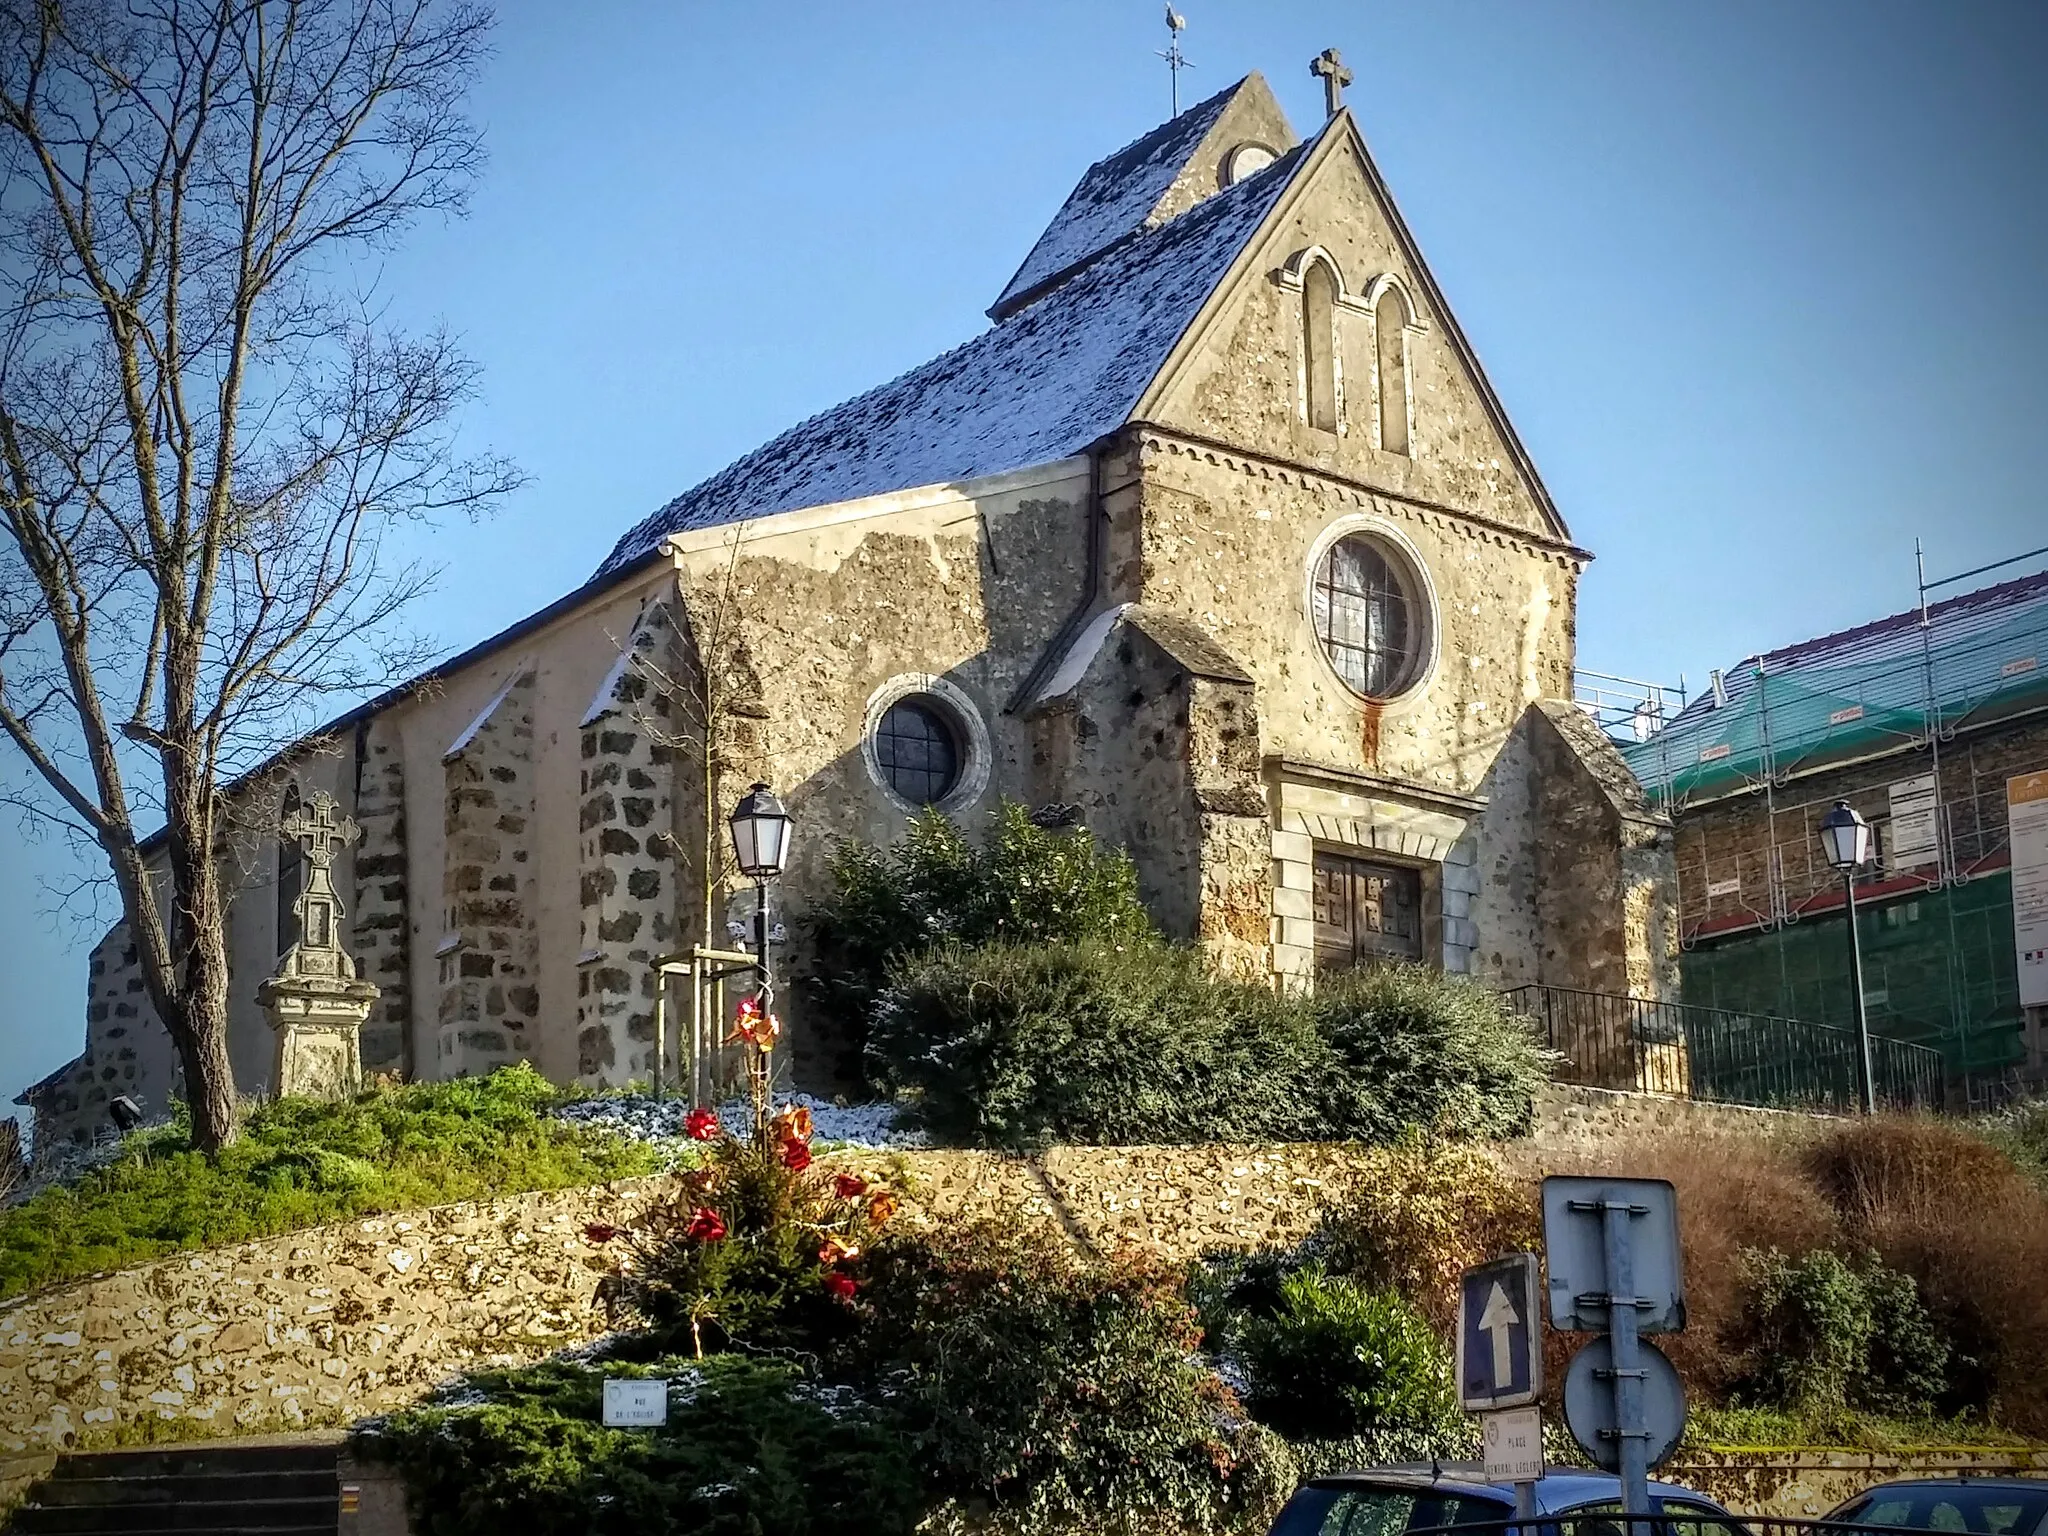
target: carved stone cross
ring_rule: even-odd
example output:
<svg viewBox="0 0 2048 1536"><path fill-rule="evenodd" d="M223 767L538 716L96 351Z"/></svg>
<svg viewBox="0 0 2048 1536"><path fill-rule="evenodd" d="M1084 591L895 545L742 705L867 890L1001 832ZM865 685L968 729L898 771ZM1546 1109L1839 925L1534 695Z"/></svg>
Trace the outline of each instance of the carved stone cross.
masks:
<svg viewBox="0 0 2048 1536"><path fill-rule="evenodd" d="M336 801L331 795L316 791L309 797L310 813L303 807L281 821L278 829L282 838L299 840L305 844L305 854L314 870L329 870L338 851L357 840L361 834L360 826L346 814L336 817Z"/></svg>
<svg viewBox="0 0 2048 1536"><path fill-rule="evenodd" d="M1343 65L1338 49L1328 48L1317 56L1310 65L1310 74L1323 80L1327 115L1333 118L1342 106L1342 91L1354 80L1353 72Z"/></svg>

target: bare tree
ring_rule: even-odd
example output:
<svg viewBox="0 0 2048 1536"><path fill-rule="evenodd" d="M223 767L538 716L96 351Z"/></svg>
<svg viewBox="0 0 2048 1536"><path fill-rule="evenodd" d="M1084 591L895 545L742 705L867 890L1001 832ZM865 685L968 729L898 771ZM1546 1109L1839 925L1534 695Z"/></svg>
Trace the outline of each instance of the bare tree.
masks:
<svg viewBox="0 0 2048 1536"><path fill-rule="evenodd" d="M0 725L32 772L16 804L102 850L153 1006L179 1051L197 1146L217 1150L236 1133L228 1052L224 785L308 727L336 695L356 696L413 669L421 651L394 623L428 575L383 553L395 522L484 506L518 481L502 460L458 456L453 423L475 373L445 334L409 335L386 324L353 271L425 212L459 213L483 155L460 103L484 52L489 13L442 0L0 0L0 670ZM137 823L161 815L161 867L145 851Z"/></svg>

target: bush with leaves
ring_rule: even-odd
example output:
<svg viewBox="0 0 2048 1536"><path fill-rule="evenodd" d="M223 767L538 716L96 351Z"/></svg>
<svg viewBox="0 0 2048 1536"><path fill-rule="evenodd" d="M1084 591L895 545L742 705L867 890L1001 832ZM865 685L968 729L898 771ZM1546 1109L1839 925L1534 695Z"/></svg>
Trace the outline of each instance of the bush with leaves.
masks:
<svg viewBox="0 0 2048 1536"><path fill-rule="evenodd" d="M1749 1403L1811 1413L1845 1409L1882 1413L1925 1413L1942 1392L1950 1345L1931 1320L1911 1277L1886 1268L1873 1253L1852 1264L1830 1250L1817 1250L1793 1259L1775 1250L1745 1253L1751 1299L1745 1311L1749 1371L1736 1390Z"/></svg>
<svg viewBox="0 0 2048 1536"><path fill-rule="evenodd" d="M833 858L833 890L805 919L815 961L801 981L819 1026L841 1044L848 1078L859 1073L870 1015L894 968L905 960L945 944L1032 943L1091 938L1138 944L1154 938L1154 928L1137 894L1136 870L1126 852L1101 848L1085 830L1042 829L1016 802L1004 801L993 811L978 843L935 809L914 818L901 842L887 849L856 840L841 845Z"/></svg>
<svg viewBox="0 0 2048 1536"><path fill-rule="evenodd" d="M854 1329L836 1351L831 1370L882 1386L913 1432L934 1487L963 1509L987 1506L1001 1529L1123 1529L1156 1521L1180 1532L1257 1528L1294 1486L1284 1447L1243 1416L1228 1389L1192 1355L1200 1333L1177 1271L1131 1259L1085 1262L1055 1233L1042 1228L981 1224L951 1231L888 1239L871 1257Z"/></svg>
<svg viewBox="0 0 2048 1536"><path fill-rule="evenodd" d="M710 1110L695 1111L688 1121L692 1134L712 1144L705 1162L680 1177L678 1193L649 1210L630 1230L591 1229L592 1236L618 1244L619 1264L603 1285L610 1306L636 1315L674 1348L686 1344L695 1357L736 1343L771 1348L828 1339L844 1327L844 1307L860 1287L854 1268L896 1210L896 1195L850 1173L827 1174L811 1167L811 1114L795 1107L759 1117L755 1133L741 1138L725 1133Z"/></svg>
<svg viewBox="0 0 2048 1536"><path fill-rule="evenodd" d="M1389 1139L1417 1123L1451 1137L1501 1134L1527 1122L1542 1063L1527 1031L1488 994L1464 981L1424 970L1335 979L1314 998L1283 997L1267 986L1213 977L1198 950L1160 944L1125 946L1089 941L1029 946L951 947L907 964L876 1010L869 1047L870 1079L907 1100L912 1118L945 1141L1022 1151L1046 1145Z"/></svg>
<svg viewBox="0 0 2048 1536"><path fill-rule="evenodd" d="M1449 1433L1459 1415L1450 1359L1427 1319L1392 1288L1371 1288L1310 1263L1280 1278L1272 1306L1240 1313L1221 1343L1243 1374L1245 1403L1259 1419L1290 1438L1324 1440L1379 1433L1431 1438Z"/></svg>
<svg viewBox="0 0 2048 1536"><path fill-rule="evenodd" d="M358 1453L395 1463L407 1481L415 1530L422 1536L598 1536L638 1536L670 1530L700 1536L862 1536L912 1532L926 1501L925 1487L895 1416L849 1388L820 1385L791 1364L729 1355L700 1361L660 1358L644 1365L564 1360L472 1376L449 1398L362 1427L355 1436ZM607 1376L663 1378L668 1382L668 1422L648 1429L607 1429L601 1422L602 1383Z"/></svg>

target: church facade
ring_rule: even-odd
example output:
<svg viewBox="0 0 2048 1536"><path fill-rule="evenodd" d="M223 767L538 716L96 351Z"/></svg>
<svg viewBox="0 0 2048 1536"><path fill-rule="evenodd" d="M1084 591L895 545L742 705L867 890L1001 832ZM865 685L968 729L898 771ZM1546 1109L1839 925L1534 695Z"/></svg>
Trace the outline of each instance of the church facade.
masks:
<svg viewBox="0 0 2048 1536"><path fill-rule="evenodd" d="M781 908L799 919L843 838L890 842L924 805L972 824L1004 797L1050 808L1131 851L1154 916L1231 972L1310 986L1316 969L1394 957L1484 979L1660 997L1674 961L1670 832L1572 695L1576 586L1590 556L1572 540L1342 106L1304 143L1255 74L1090 168L990 310L992 326L962 346L773 440L627 531L590 581L548 608L306 741L235 790L255 823L325 791L363 830L332 868L357 973L382 989L361 1044L366 1069L441 1079L526 1059L557 1080L614 1085L651 1074L660 961L726 932L723 817L753 779L774 785L797 818ZM48 1137L88 1134L118 1092L160 1109L175 1068L117 927L93 953L85 1053L23 1096ZM268 1091L275 1049L255 993L292 941L293 854L257 855L232 912L233 1056L244 1092ZM823 1087L832 1068L791 1017L798 1083Z"/></svg>

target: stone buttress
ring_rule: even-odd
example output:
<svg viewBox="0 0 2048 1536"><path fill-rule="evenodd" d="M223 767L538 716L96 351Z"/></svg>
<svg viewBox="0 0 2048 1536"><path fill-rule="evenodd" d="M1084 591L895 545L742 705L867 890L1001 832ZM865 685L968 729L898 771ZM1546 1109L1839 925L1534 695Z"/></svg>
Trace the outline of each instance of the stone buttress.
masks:
<svg viewBox="0 0 2048 1536"><path fill-rule="evenodd" d="M580 725L580 941L577 987L577 1068L579 1080L597 1087L651 1078L655 1064L654 1000L661 980L655 964L676 948L674 733L676 704L669 690L684 666L672 609L660 600L646 608Z"/></svg>
<svg viewBox="0 0 2048 1536"><path fill-rule="evenodd" d="M533 808L535 670L530 660L519 663L511 678L445 755L444 935L438 947L440 988L435 1077L481 1075L496 1067L535 1057L538 1013L535 871L529 858Z"/></svg>
<svg viewBox="0 0 2048 1536"><path fill-rule="evenodd" d="M350 940L359 976L379 986L381 998L360 1033L362 1068L367 1073L404 1073L408 1067L406 1046L411 1020L409 892L402 745L395 733L380 731L381 719L366 726L359 750L359 776L354 816L363 833L354 857L354 912Z"/></svg>

